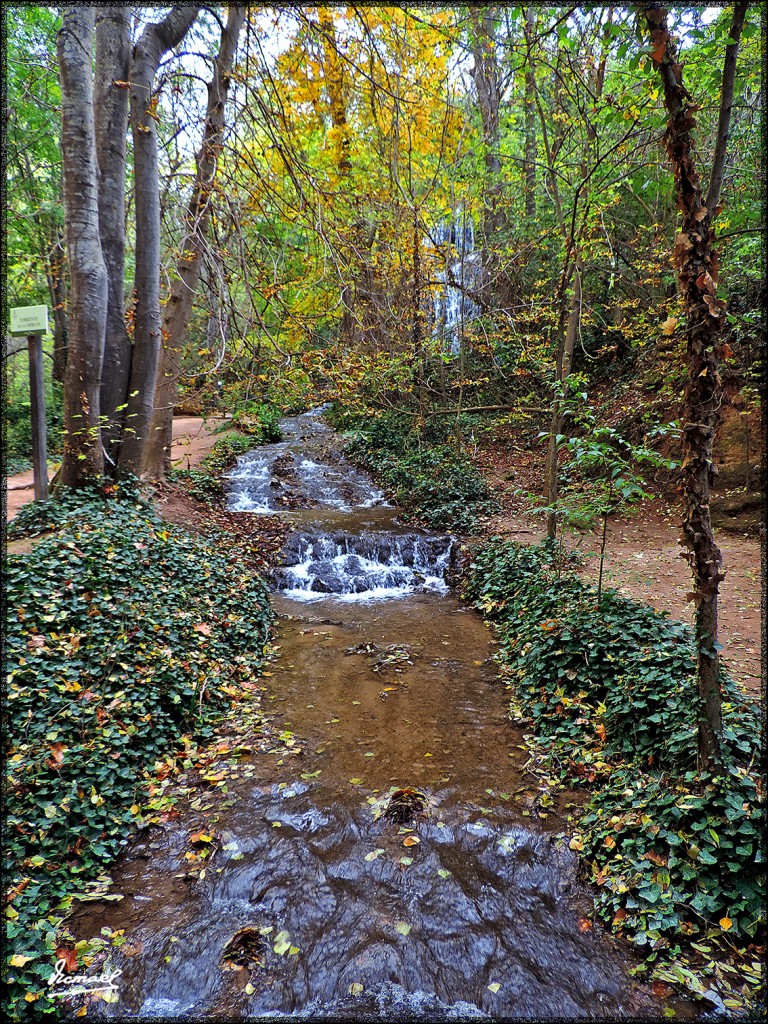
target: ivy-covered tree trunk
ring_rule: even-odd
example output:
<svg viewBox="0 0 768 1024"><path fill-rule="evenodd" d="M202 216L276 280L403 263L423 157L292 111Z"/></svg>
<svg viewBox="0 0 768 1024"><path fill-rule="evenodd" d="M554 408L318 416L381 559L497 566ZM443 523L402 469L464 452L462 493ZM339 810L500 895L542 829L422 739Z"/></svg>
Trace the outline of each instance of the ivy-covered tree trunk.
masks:
<svg viewBox="0 0 768 1024"><path fill-rule="evenodd" d="M61 88L63 182L66 223L66 239L71 287L69 310L68 355L64 389L64 449L60 479L62 487L81 488L104 473L104 461L99 426L100 406L99 402L107 303L107 273L99 238L98 171L94 126L91 58L94 32L94 8L87 6L65 7L57 43Z"/></svg>
<svg viewBox="0 0 768 1024"><path fill-rule="evenodd" d="M130 115L134 152L134 183L136 230L135 255L136 269L135 278L136 310L129 390L118 465L121 474L140 475L143 471L147 443L153 420L155 386L162 343L162 330L160 300L160 232L161 224L158 155L155 115L156 99L154 89L155 76L164 55L181 41L197 17L199 6L175 6L160 22L148 24L134 47L130 68Z"/></svg>
<svg viewBox="0 0 768 1024"><path fill-rule="evenodd" d="M660 73L669 120L664 139L674 174L677 203L682 215L682 225L675 241L674 257L680 289L685 303L688 379L685 392L683 477L685 509L681 541L686 550L693 577L692 598L696 605L695 623L699 701L698 756L700 770L709 769L719 756L722 734L721 686L718 647L718 591L723 576L721 552L714 537L710 514L710 486L714 475L713 444L723 392L718 366L721 353L721 332L725 302L717 298L718 257L713 247L715 233L712 224L717 214L732 103L736 56L746 5L735 6L730 36L734 41L727 46L720 109L720 118L710 190L705 199L695 161L695 106L683 83L682 65L677 62L674 42L668 30L666 8L649 4L645 12L653 49L651 56Z"/></svg>
<svg viewBox="0 0 768 1024"><path fill-rule="evenodd" d="M163 342L156 382L152 427L147 443L144 467L149 478L160 479L169 468L172 439L173 411L177 395L182 345L192 311L194 297L198 286L212 209L213 191L225 124L225 108L230 85L230 76L239 38L246 14L245 5L231 5L228 10L227 23L223 26L218 56L214 62L213 78L208 84L207 111L202 144L196 158L196 180L186 214L186 231L177 265L177 277L173 282L163 310Z"/></svg>
<svg viewBox="0 0 768 1024"><path fill-rule="evenodd" d="M126 143L128 120L128 81L130 54L130 7L113 5L100 7L96 16L95 101L95 123L97 154L100 174L99 197L99 226L102 251L108 272L108 303L101 391L102 437L107 458L107 468L114 470L124 414L120 409L127 399L131 357L131 346L125 323L124 305Z"/></svg>

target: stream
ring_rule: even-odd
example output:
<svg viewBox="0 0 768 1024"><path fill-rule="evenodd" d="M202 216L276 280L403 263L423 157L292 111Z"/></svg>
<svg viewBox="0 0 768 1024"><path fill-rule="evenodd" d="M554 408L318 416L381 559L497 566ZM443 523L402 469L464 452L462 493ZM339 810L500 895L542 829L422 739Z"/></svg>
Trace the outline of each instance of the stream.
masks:
<svg viewBox="0 0 768 1024"><path fill-rule="evenodd" d="M72 924L79 938L98 934L103 927L124 930L123 942L111 962L121 970L118 1004L98 1004L97 1015L144 1018L322 1018L352 1020L583 1019L660 1018L665 1004L628 976L632 956L589 918L591 902L577 881L577 856L554 836L566 829L567 796L548 801L523 769L522 734L507 717L507 698L497 678L492 637L479 617L448 588L458 541L402 525L381 491L339 454L339 440L316 411L284 420L284 440L242 457L226 479L228 508L286 517L292 528L275 582L278 657L264 681L263 707L284 738L277 752L254 752L231 782L216 821L216 850L196 879L184 875L191 834L202 826L193 809L139 835L111 874L121 901L87 904Z"/></svg>

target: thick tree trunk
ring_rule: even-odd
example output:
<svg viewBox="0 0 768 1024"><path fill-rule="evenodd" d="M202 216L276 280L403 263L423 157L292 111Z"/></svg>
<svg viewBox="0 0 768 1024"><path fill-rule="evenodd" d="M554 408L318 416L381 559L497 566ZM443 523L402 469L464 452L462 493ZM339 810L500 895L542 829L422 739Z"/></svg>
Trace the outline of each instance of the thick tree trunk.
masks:
<svg viewBox="0 0 768 1024"><path fill-rule="evenodd" d="M104 472L104 462L99 426L99 392L101 379L107 300L107 273L99 239L98 172L94 126L91 66L94 26L94 8L86 6L65 8L57 43L61 88L62 132L61 137L67 248L71 285L68 340L69 346L64 393L64 451L60 480L63 487L83 487Z"/></svg>
<svg viewBox="0 0 768 1024"><path fill-rule="evenodd" d="M163 309L163 343L156 380L152 426L147 443L144 465L147 476L159 480L170 467L173 410L176 400L181 364L181 350L192 310L194 297L198 286L210 220L213 189L225 125L225 109L230 83L230 75L246 11L245 5L231 5L228 10L227 23L223 28L212 80L208 85L207 111L202 144L196 158L196 180L186 214L186 231L177 265L177 275Z"/></svg>
<svg viewBox="0 0 768 1024"><path fill-rule="evenodd" d="M160 22L147 25L134 48L130 68L130 113L134 151L135 212L136 222L135 258L136 262L135 289L137 299L129 391L118 465L121 474L141 475L153 417L155 385L162 346L160 295L160 211L158 152L154 110L154 79L162 57L182 40L197 16L199 6L177 6Z"/></svg>
<svg viewBox="0 0 768 1024"><path fill-rule="evenodd" d="M130 7L113 5L99 7L96 18L95 97L95 123L97 154L100 173L99 200L99 218L101 245L109 280L103 371L101 390L102 435L109 469L115 470L123 419L124 406L127 400L131 357L131 346L125 322L124 299L126 141L128 121L128 83L130 52Z"/></svg>
<svg viewBox="0 0 768 1024"><path fill-rule="evenodd" d="M718 647L718 591L722 576L722 555L714 537L710 515L710 486L714 475L713 442L722 400L722 384L718 369L721 347L720 336L726 302L717 299L718 257L713 248L715 233L711 225L717 211L705 203L700 179L695 166L695 107L682 82L682 66L676 61L675 46L667 27L667 11L654 4L645 11L653 47L652 58L659 68L669 120L664 140L674 174L677 204L682 213L682 227L676 238L674 256L686 313L688 382L685 390L683 475L685 512L681 538L692 570L699 701L698 758L699 768L707 771L719 759L722 737L722 704ZM709 202L718 202L733 95L733 73L746 4L735 6L731 34L734 42L727 47L720 108L719 135Z"/></svg>

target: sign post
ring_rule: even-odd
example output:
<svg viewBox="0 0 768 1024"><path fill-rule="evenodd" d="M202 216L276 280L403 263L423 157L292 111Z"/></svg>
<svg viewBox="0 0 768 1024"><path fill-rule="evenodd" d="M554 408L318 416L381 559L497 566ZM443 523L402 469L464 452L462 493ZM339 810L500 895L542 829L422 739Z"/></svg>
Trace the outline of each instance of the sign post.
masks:
<svg viewBox="0 0 768 1024"><path fill-rule="evenodd" d="M26 336L28 348L30 389L32 452L34 487L34 496L36 501L44 501L48 499L47 451L45 401L43 370L42 335L48 332L48 306L14 307L10 311L10 334L15 337Z"/></svg>

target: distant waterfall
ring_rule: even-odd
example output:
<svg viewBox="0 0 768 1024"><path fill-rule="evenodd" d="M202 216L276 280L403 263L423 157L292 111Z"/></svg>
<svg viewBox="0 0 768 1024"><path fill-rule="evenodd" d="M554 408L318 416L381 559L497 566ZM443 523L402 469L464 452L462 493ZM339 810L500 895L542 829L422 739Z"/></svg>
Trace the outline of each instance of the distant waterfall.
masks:
<svg viewBox="0 0 768 1024"><path fill-rule="evenodd" d="M481 253L475 249L474 221L460 208L454 212L453 221L443 220L433 229L432 238L435 242L437 266L435 277L442 285L435 289L433 298L434 334L444 339L446 349L455 355L459 353L461 332L481 313L480 307L465 291L479 291L482 279Z"/></svg>

